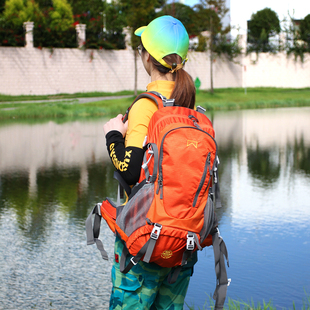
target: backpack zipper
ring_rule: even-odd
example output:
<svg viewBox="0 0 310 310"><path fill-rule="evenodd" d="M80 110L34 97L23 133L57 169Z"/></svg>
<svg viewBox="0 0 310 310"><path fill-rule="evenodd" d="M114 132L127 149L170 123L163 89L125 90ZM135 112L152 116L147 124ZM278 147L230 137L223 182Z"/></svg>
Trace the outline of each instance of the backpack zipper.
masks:
<svg viewBox="0 0 310 310"><path fill-rule="evenodd" d="M211 154L210 151L207 156L206 162L202 177L196 193L194 199L193 203L193 207L195 207L200 193L203 186L204 185L208 170L208 167L210 170L210 166ZM209 179L208 183L208 185L210 181Z"/></svg>
<svg viewBox="0 0 310 310"><path fill-rule="evenodd" d="M168 134L175 130L179 129L188 128L201 131L208 135L213 141L215 143L216 149L216 155L217 153L217 146L216 142L212 136L207 132L202 129L197 123L196 121L193 121L195 127L187 126L185 126L174 128L170 130L163 136L160 147L159 161L158 166L159 166L158 173L158 185L156 190L156 194L160 193L160 199L163 199L163 178L162 171L163 151L163 144L165 139ZM200 191L203 185L201 180L198 190ZM198 199L197 193L196 193L194 201ZM203 175L203 177L206 173L206 169L205 167ZM208 161L208 158L209 154L208 154L207 159Z"/></svg>

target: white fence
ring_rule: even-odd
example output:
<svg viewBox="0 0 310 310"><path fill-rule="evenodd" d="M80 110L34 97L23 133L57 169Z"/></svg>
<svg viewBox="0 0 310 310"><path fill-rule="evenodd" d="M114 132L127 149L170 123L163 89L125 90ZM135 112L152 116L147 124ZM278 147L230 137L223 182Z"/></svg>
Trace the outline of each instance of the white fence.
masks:
<svg viewBox="0 0 310 310"><path fill-rule="evenodd" d="M0 93L11 95L36 95L87 92L114 92L134 89L134 56L131 48L124 50L97 50L74 48L56 48L52 50L46 48L40 49L34 48L32 42L24 47L0 47ZM276 55L262 54L256 60L256 54L247 56L241 55L234 63L224 59L217 58L213 64L214 80L214 88L239 87L290 87L297 88L310 87L310 55L306 56L304 62L295 61L293 56L288 57L283 52ZM208 53L194 52L189 52L188 59L185 68L194 80L198 77L201 82L201 89L210 89L210 58ZM150 80L143 67L142 62L138 59L138 89L144 91ZM244 46L246 42L241 42Z"/></svg>

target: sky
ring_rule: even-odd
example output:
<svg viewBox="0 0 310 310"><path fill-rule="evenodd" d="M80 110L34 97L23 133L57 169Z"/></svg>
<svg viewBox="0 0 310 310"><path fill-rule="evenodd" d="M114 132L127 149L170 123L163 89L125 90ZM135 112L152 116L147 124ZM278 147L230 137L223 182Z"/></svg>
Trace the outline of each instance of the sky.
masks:
<svg viewBox="0 0 310 310"><path fill-rule="evenodd" d="M288 17L288 10L290 15L296 19L303 19L306 15L310 14L310 0L261 0L257 1L247 0L230 0L230 10L231 26L235 27L239 27L239 33L242 34L246 32L247 20L250 20L252 14L267 7L271 9L277 13L280 21L285 17L289 18ZM179 1L187 5L192 6L199 2L199 0L183 0Z"/></svg>

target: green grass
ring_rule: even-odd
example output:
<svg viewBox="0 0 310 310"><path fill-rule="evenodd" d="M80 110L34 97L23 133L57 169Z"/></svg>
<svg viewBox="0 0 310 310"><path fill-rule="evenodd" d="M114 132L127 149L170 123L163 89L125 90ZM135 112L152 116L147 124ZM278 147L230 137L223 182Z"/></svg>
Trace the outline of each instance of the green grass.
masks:
<svg viewBox="0 0 310 310"><path fill-rule="evenodd" d="M132 92L127 91L118 93L92 93L64 94L49 96L14 96L0 95L0 119L38 119L73 118L103 116L109 117L120 113L124 113L135 97ZM289 107L310 106L310 88L300 89L264 88L248 88L246 94L244 89L240 88L229 88L227 89L216 89L213 94L207 91L199 91L196 97L196 105L201 105L210 111L221 110L251 109L264 108ZM86 97L113 96L118 96L121 95L132 95L132 97L126 97L119 99L114 99L104 100L82 104L78 103L77 98ZM36 100L48 100L52 100L48 102L36 102ZM58 99L65 99L62 101L52 101ZM26 101L22 103L18 102Z"/></svg>
<svg viewBox="0 0 310 310"><path fill-rule="evenodd" d="M24 95L16 96L6 95L0 94L0 102L26 101L47 100L73 99L78 98L99 97L119 96L124 95L133 95L133 91L122 91L117 93L99 92L82 93L68 94L46 95Z"/></svg>
<svg viewBox="0 0 310 310"><path fill-rule="evenodd" d="M310 106L310 88L298 89L268 88L251 88L247 89L246 94L244 89L240 88L231 88L229 89L216 89L213 95L205 91L200 91L196 97L196 102L209 110L227 110L246 109L265 108L306 106Z"/></svg>
<svg viewBox="0 0 310 310"><path fill-rule="evenodd" d="M236 301L230 298L228 298L224 307L224 310L277 310L277 308L273 305L272 301L267 302L263 301L262 303L258 302L255 306L255 303L253 301L249 302L240 301ZM210 295L201 309L201 307L196 307L195 305L191 306L187 305L190 310L201 310L214 309L214 302ZM303 301L303 307L297 310L310 310L310 297L306 295L306 297ZM293 302L291 307L285 308L278 308L278 310L296 310L296 307L294 302Z"/></svg>

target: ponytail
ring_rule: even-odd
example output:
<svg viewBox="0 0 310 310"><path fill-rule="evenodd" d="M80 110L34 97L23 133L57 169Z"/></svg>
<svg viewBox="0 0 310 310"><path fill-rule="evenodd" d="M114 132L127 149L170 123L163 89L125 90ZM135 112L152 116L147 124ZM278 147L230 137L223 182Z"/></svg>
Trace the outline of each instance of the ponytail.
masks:
<svg viewBox="0 0 310 310"><path fill-rule="evenodd" d="M175 76L175 86L171 95L171 98L174 98L177 105L194 109L195 103L195 98L196 90L192 79L190 75L182 68L173 73Z"/></svg>
<svg viewBox="0 0 310 310"><path fill-rule="evenodd" d="M195 105L195 99L196 91L194 83L191 76L182 68L172 73L175 83L170 99L175 99L175 104L179 106L187 107L193 109ZM163 58L167 64L172 66L173 62L179 64L183 62L180 56L176 54L171 54ZM171 69L167 68L162 65L150 55L152 63L154 66L160 73L165 74L169 73ZM142 53L146 50L141 42L142 49Z"/></svg>

